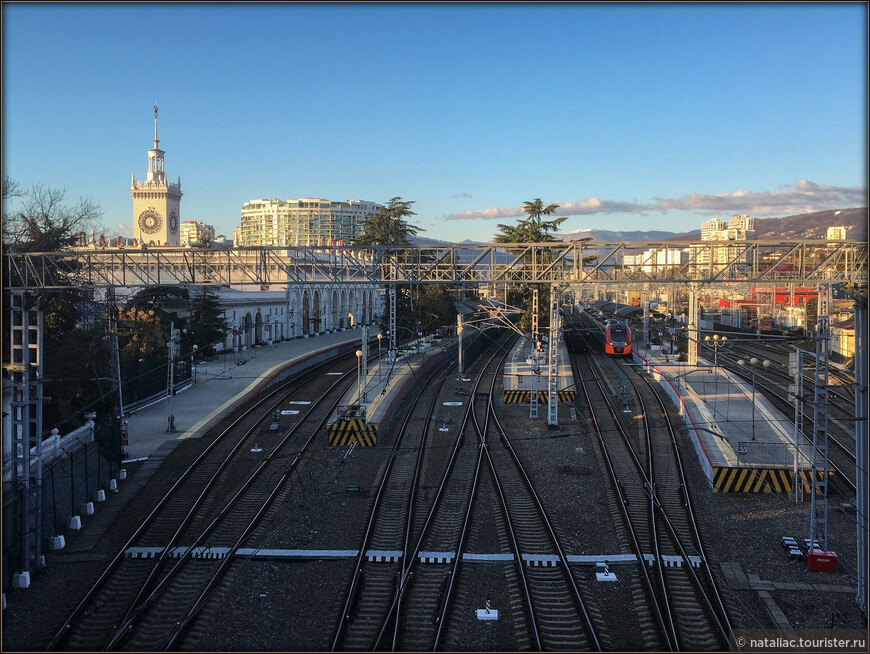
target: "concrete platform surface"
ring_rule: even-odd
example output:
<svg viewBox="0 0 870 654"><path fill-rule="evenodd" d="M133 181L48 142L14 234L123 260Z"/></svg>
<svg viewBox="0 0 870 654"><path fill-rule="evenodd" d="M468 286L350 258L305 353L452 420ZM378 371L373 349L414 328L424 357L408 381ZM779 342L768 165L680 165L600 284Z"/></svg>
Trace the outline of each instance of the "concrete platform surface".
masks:
<svg viewBox="0 0 870 654"><path fill-rule="evenodd" d="M695 419L695 426L708 429L699 433L713 464L718 466L756 465L793 467L795 452L793 429L793 416L785 416L770 404L756 386L754 395L751 384L699 357L699 365L690 366L684 362L668 361L653 349L645 358L671 382L685 401L691 403L702 420ZM802 444L798 452L798 463L801 468L809 466L811 446Z"/></svg>
<svg viewBox="0 0 870 654"><path fill-rule="evenodd" d="M445 337L437 340L427 338L404 345L401 355L392 361L387 350L382 350L380 359L369 362L366 378L359 380L359 389L355 383L343 397L335 414L330 422L335 423L343 407L351 405L361 405L365 407L365 423L377 426L383 423L394 401L410 377L417 374L433 358L444 353L457 343L457 337ZM369 356L375 354L375 349L369 348Z"/></svg>
<svg viewBox="0 0 870 654"><path fill-rule="evenodd" d="M203 435L242 399L287 367L316 352L347 343L360 342L361 329L355 329L254 347L243 351L219 355L206 362L199 362L196 367L195 383L183 389L171 398L164 397L136 410L127 416L129 440L125 457L129 460L149 457L164 445L172 449L181 440ZM168 432L170 414L174 417L175 433Z"/></svg>
<svg viewBox="0 0 870 654"><path fill-rule="evenodd" d="M800 434L796 448L793 427L793 415L784 415L767 401L757 387L753 393L752 384L700 357L696 367L665 356L655 347L634 352L632 365L645 365L662 384L684 413L702 467L716 490L729 491L777 492L790 491L794 480L795 461L805 489L808 493L811 471L811 447Z"/></svg>

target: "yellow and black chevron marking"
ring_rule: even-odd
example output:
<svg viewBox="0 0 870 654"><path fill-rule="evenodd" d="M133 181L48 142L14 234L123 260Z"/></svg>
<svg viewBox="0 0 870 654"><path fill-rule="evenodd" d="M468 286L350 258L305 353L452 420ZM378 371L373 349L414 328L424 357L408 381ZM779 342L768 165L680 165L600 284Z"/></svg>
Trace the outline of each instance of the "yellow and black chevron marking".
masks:
<svg viewBox="0 0 870 654"><path fill-rule="evenodd" d="M794 475L793 471L785 469L747 468L733 467L735 468L715 468L713 483L715 492L792 492ZM799 472L805 493L811 492L811 471L803 470ZM817 471L816 475L817 479L822 479L822 471Z"/></svg>
<svg viewBox="0 0 870 654"><path fill-rule="evenodd" d="M528 404L530 401L530 390L504 390L504 403L513 403ZM559 402L573 402L577 391L558 391L558 398ZM538 403L544 403L548 402L548 391L538 390Z"/></svg>
<svg viewBox="0 0 870 654"><path fill-rule="evenodd" d="M330 446L346 446L354 443L364 447L375 447L377 440L377 425L367 425L362 418L351 418L353 419L341 420L329 426L329 440Z"/></svg>

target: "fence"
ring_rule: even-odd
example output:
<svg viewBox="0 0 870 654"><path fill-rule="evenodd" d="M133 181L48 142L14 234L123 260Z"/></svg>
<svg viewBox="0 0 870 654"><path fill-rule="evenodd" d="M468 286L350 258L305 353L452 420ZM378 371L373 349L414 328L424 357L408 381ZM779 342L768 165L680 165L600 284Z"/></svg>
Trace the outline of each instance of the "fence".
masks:
<svg viewBox="0 0 870 654"><path fill-rule="evenodd" d="M14 573L26 569L32 569L41 565L33 556L27 564L22 560L23 539L28 539L30 552L46 552L54 536L63 535L70 530L71 517L81 515L83 507L97 499L100 491L105 492L110 480L117 478L120 467L120 436L118 419L106 416L96 422L89 420L81 427L61 437L56 431L42 443L42 460L36 460L36 447L31 450L30 480L28 489L12 480L12 467L3 464L3 589L7 588ZM41 479L37 482L37 466L41 466ZM31 515L25 515L25 505L30 507ZM29 495L25 504L25 492Z"/></svg>

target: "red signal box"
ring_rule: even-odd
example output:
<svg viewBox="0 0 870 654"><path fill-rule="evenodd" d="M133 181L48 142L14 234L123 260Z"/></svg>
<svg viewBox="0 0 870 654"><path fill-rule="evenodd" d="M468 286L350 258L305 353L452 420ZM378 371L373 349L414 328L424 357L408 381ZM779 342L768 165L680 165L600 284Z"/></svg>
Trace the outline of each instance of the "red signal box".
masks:
<svg viewBox="0 0 870 654"><path fill-rule="evenodd" d="M810 571L833 572L837 572L837 557L836 552L816 550L809 550L807 560L807 566Z"/></svg>

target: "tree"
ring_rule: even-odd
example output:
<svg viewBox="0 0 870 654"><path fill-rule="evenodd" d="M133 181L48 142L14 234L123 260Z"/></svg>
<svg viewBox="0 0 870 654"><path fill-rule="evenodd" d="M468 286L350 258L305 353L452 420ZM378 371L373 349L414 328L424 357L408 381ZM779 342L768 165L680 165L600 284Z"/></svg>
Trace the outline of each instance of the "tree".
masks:
<svg viewBox="0 0 870 654"><path fill-rule="evenodd" d="M86 313L99 314L99 308L75 285L73 278L59 275L58 279L69 287L38 295L43 309L43 364L44 394L53 399L44 403L43 422L45 428L62 425L85 410L95 410L102 417L111 415L113 399L105 380L108 376L106 350L103 344L104 333L102 324L91 325L81 317ZM2 233L4 254L60 251L76 243L77 232L97 228L101 211L99 205L86 197L71 205L65 203L66 191L38 183L26 189L9 177L4 177L2 185L3 210ZM4 358L8 358L9 313L3 311ZM4 303L8 306L11 280L3 276ZM64 268L75 271L76 259L71 255Z"/></svg>
<svg viewBox="0 0 870 654"><path fill-rule="evenodd" d="M415 235L420 231L419 227L409 224L405 219L416 214L411 208L415 201L405 201L398 197L392 197L386 205L373 214L368 214L361 224L363 233L355 239L354 244L359 245L405 245L410 243L410 237Z"/></svg>
<svg viewBox="0 0 870 654"><path fill-rule="evenodd" d="M554 203L544 206L540 198L523 203L523 210L527 217L519 219L516 225L497 224L498 231L493 240L498 243L536 243L551 242L556 240L550 233L559 230L559 227L568 217L559 217L544 221L543 217L553 215L560 204ZM533 292L536 287L539 292L539 328L543 329L549 325L550 287L546 284L533 284L510 293L506 300L509 304L523 307L524 313L518 325L525 331L530 330L532 325ZM542 263L546 263L548 253L544 252Z"/></svg>
<svg viewBox="0 0 870 654"><path fill-rule="evenodd" d="M80 198L76 204L70 205L64 204L66 189L55 189L43 184L36 184L26 191L22 190L14 180L6 177L3 182L3 201L14 197L23 198L19 209L8 213L4 205L2 234L4 251L13 252L53 252L76 244L77 233L101 229L98 221L102 214L99 204L88 198Z"/></svg>
<svg viewBox="0 0 870 654"><path fill-rule="evenodd" d="M189 335L192 345L196 345L200 352L215 351L215 344L223 340L229 328L229 324L220 305L220 297L211 287L203 286L200 292L194 296L192 310L189 325Z"/></svg>
<svg viewBox="0 0 870 654"><path fill-rule="evenodd" d="M496 225L501 233L495 235L494 240L500 243L529 243L548 242L556 240L549 233L558 230L560 226L568 217L560 217L549 220L543 220L543 216L552 216L560 205L555 202L544 207L540 197L532 201L523 202L523 211L529 216L524 219L519 219L516 225Z"/></svg>

